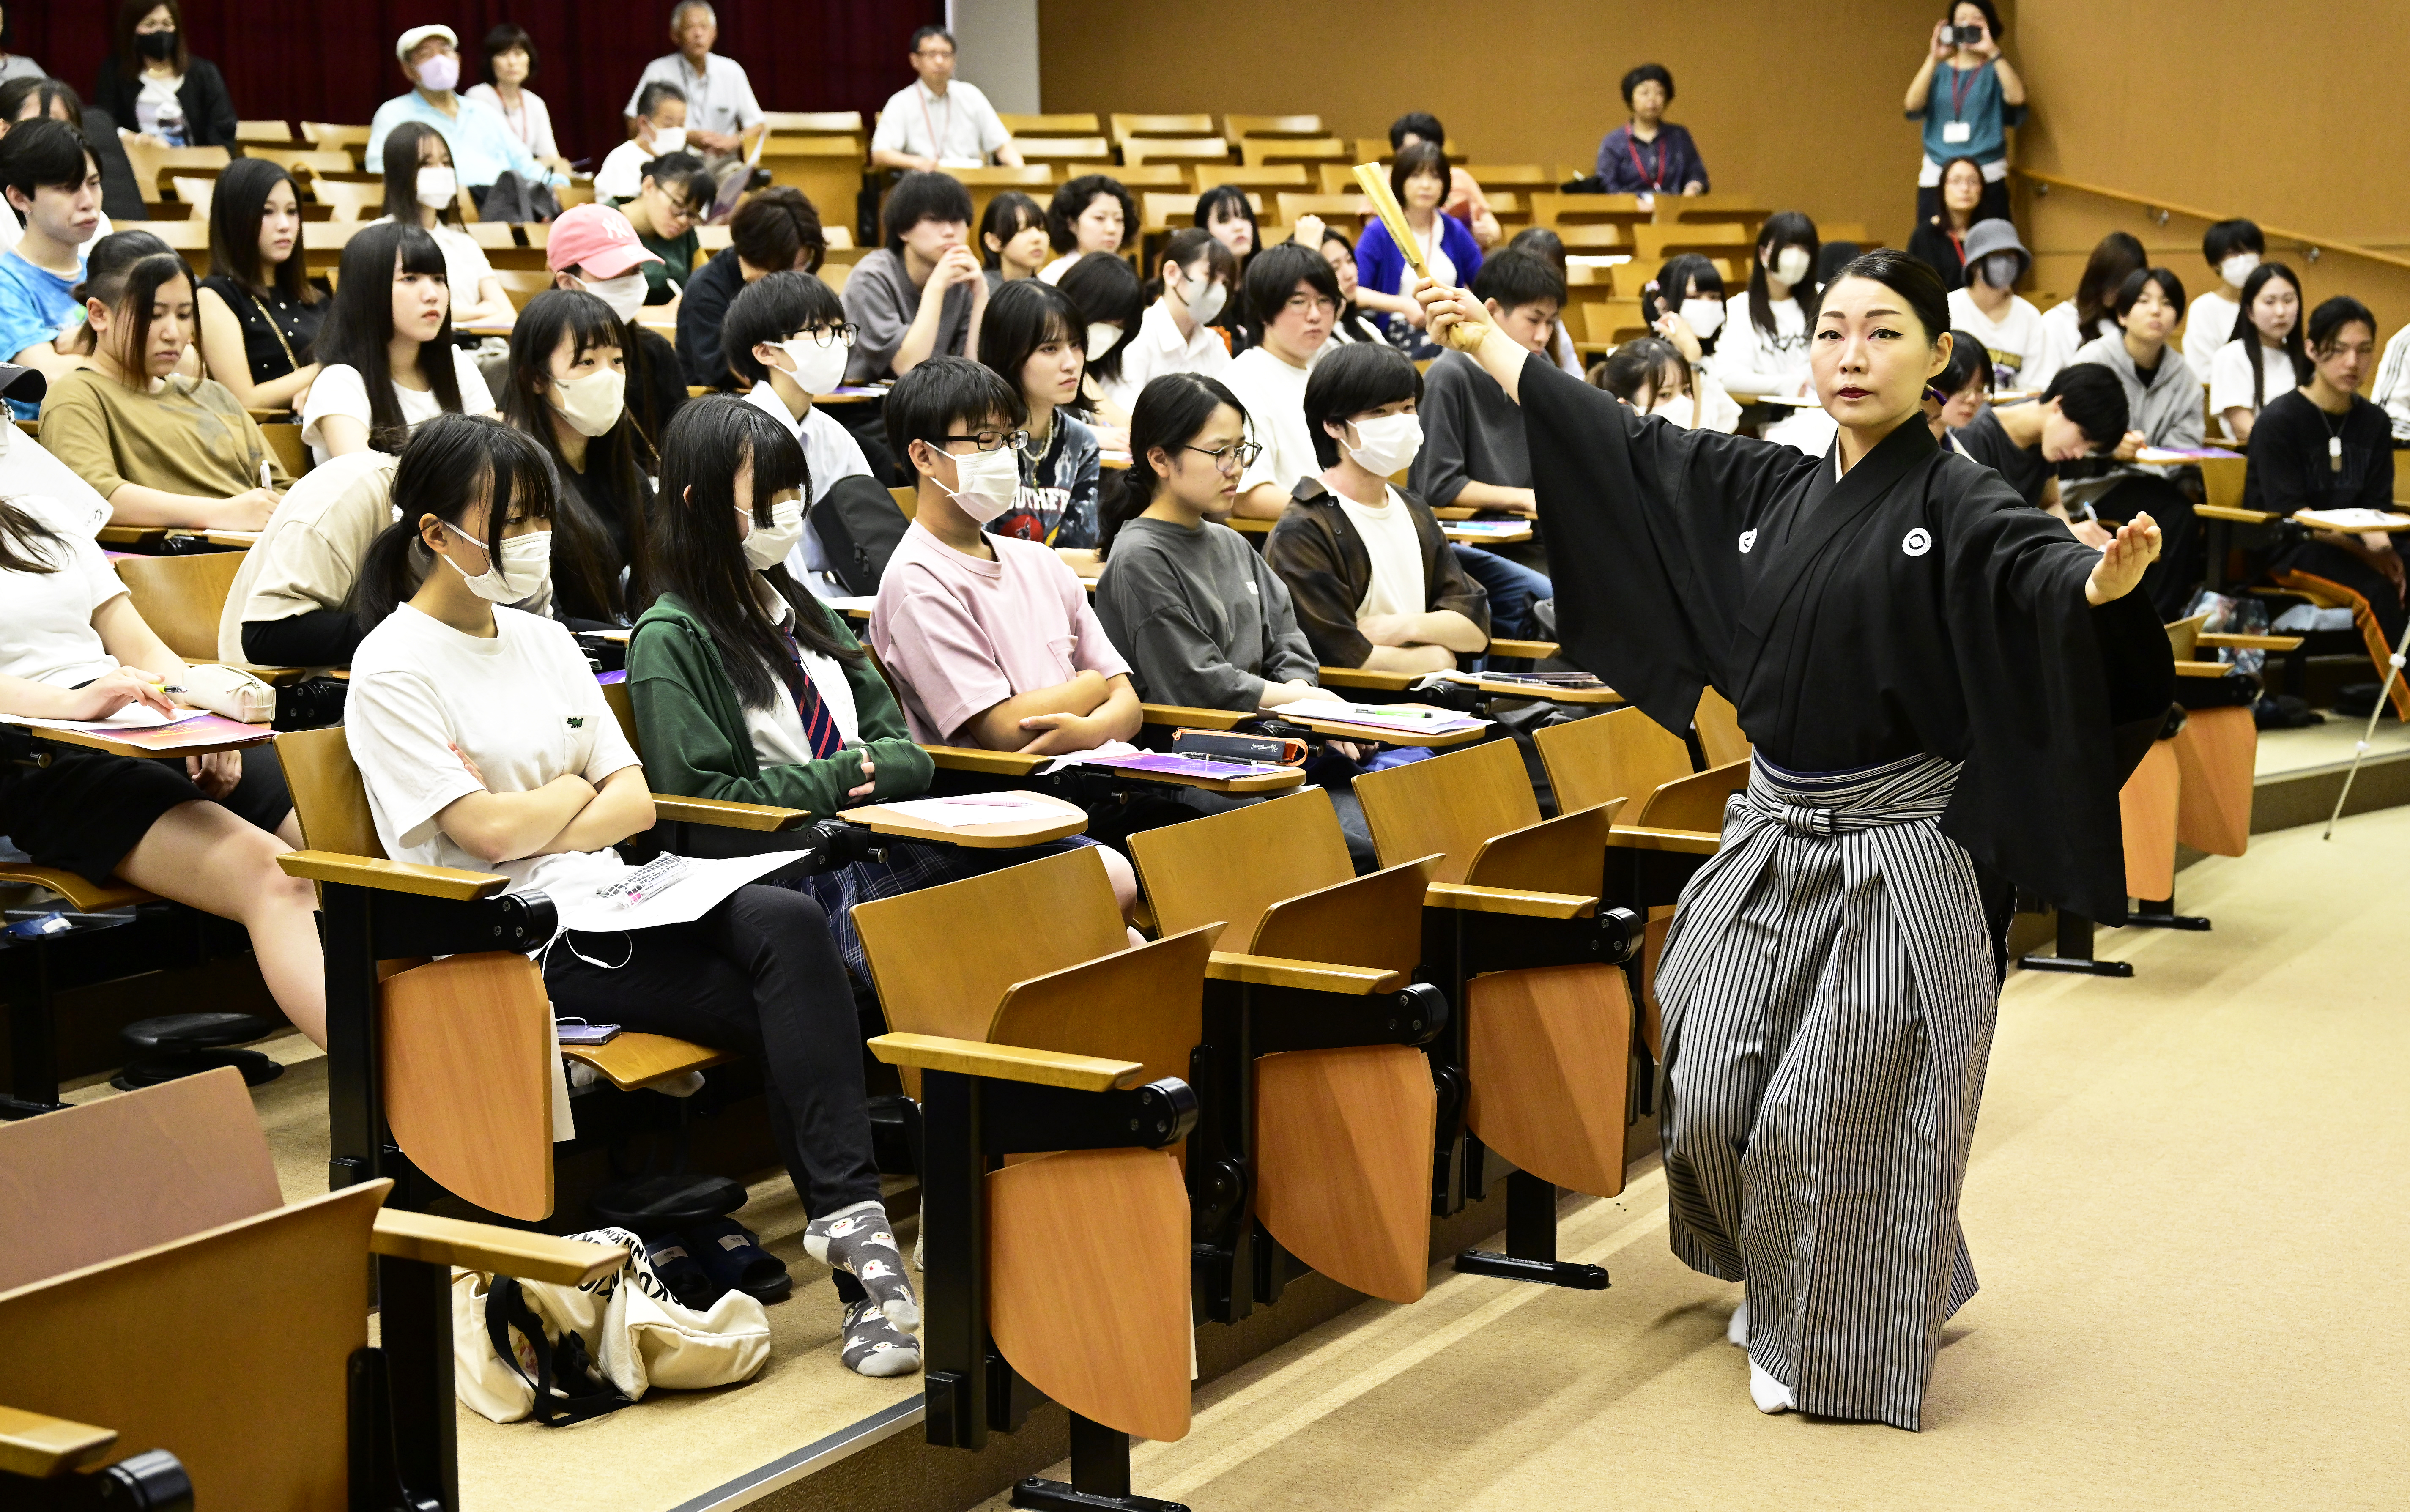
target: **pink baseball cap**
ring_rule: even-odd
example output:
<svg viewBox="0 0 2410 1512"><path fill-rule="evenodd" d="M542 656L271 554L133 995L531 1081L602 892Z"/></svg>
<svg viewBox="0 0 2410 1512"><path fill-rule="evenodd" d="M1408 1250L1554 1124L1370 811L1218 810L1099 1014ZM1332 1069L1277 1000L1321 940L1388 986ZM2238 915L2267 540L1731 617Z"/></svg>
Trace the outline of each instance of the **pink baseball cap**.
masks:
<svg viewBox="0 0 2410 1512"><path fill-rule="evenodd" d="M577 267L589 278L608 280L618 277L646 263L664 260L645 247L626 217L616 208L586 203L570 209L552 223L547 242L547 266L556 272Z"/></svg>

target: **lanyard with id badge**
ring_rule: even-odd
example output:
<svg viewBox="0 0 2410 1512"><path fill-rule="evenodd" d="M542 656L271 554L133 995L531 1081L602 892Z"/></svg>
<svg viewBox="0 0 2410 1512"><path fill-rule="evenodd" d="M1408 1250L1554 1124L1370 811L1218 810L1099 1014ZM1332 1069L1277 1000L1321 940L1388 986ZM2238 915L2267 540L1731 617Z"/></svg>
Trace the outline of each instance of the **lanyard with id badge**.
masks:
<svg viewBox="0 0 2410 1512"><path fill-rule="evenodd" d="M1972 134L1971 124L1963 118L1967 100L1976 78L1982 73L1982 69L1963 70L1953 67L1950 71L1951 109L1952 119L1942 124L1942 139L1945 144L1963 145L1970 142Z"/></svg>

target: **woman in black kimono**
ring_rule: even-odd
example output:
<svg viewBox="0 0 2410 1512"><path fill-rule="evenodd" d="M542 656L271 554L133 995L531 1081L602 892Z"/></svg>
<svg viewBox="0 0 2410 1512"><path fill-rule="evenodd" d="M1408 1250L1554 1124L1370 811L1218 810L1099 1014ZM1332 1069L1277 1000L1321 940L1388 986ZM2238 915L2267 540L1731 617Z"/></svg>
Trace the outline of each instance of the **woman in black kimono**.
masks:
<svg viewBox="0 0 2410 1512"><path fill-rule="evenodd" d="M2170 707L2173 677L2167 637L2135 586L2160 545L2157 527L2141 515L2102 549L2088 548L1978 463L1937 447L1923 407L1950 354L1946 298L1929 267L1887 249L1859 257L1827 287L1809 339L1817 393L1840 431L1826 456L1645 418L1489 329L1474 356L1522 407L1565 651L1672 731L1687 729L1704 684L1731 698L1756 749L1748 792L1729 804L1720 849L1685 889L1655 981L1665 1017L1661 1122L1674 1251L1695 1270L1748 1285L1730 1332L1749 1349L1758 1407L1917 1427L1943 1323L1976 1289L1956 1214L1994 1024L2011 883L2098 920L2125 917L2117 792ZM1478 300L1425 284L1432 337L1484 323Z"/></svg>

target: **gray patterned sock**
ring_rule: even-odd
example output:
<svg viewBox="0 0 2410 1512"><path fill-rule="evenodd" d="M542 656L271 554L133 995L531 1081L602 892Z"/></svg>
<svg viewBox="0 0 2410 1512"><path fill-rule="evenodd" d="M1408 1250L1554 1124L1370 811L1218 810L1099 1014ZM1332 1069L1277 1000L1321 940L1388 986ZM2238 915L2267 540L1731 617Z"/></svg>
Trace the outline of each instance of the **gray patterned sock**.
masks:
<svg viewBox="0 0 2410 1512"><path fill-rule="evenodd" d="M917 1340L894 1328L871 1300L864 1299L846 1309L841 1362L849 1369L864 1376L888 1377L911 1374L921 1367L921 1348Z"/></svg>
<svg viewBox="0 0 2410 1512"><path fill-rule="evenodd" d="M806 1251L814 1259L854 1276L891 1324L907 1332L918 1330L921 1316L916 1296L883 1208L877 1200L867 1200L811 1221L804 1233Z"/></svg>

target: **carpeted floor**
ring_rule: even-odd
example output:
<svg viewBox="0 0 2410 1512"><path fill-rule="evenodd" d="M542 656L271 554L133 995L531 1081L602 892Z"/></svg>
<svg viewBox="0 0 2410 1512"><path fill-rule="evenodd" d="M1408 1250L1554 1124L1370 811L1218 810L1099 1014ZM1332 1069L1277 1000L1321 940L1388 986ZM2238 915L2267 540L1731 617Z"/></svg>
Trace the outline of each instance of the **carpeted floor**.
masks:
<svg viewBox="0 0 2410 1512"><path fill-rule="evenodd" d="M2127 1508L2400 1507L2407 1503L2400 1362L2410 1356L2410 1305L2399 1283L2410 1226L2402 1183L2410 1154L2401 1069L2410 1062L2410 1001L2399 963L2410 878L2410 808L2345 819L2330 844L2308 827L2258 837L2248 858L2209 861L2185 872L2185 903L2216 920L2213 934L2103 932L2104 952L2136 963L2134 981L2013 974L2006 990L1964 1215L1983 1290L1951 1324L1922 1432L1759 1416L1746 1400L1746 1358L1722 1341L1737 1288L1688 1272L1665 1249L1662 1171L1638 1171L1622 1199L1567 1204L1561 1254L1607 1264L1616 1281L1607 1293L1567 1292L1445 1273L1415 1308L1370 1302L1201 1390L1188 1438L1135 1451L1134 1490L1218 1511L1347 1507L1353 1512L1549 1507Z"/></svg>

